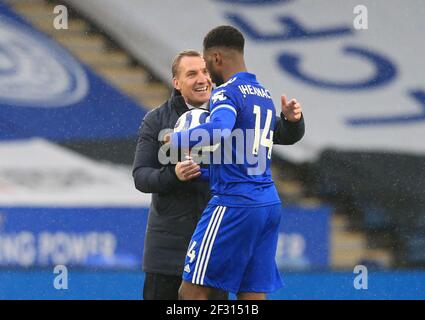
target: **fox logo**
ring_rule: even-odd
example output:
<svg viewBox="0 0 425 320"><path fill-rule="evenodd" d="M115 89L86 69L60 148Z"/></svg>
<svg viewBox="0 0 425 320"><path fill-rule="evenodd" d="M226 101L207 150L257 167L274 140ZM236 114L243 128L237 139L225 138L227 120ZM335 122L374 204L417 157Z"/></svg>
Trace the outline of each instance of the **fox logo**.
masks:
<svg viewBox="0 0 425 320"><path fill-rule="evenodd" d="M224 101L228 98L224 95L225 90L221 90L214 93L214 94L211 99L212 99L212 102L215 103L218 101Z"/></svg>

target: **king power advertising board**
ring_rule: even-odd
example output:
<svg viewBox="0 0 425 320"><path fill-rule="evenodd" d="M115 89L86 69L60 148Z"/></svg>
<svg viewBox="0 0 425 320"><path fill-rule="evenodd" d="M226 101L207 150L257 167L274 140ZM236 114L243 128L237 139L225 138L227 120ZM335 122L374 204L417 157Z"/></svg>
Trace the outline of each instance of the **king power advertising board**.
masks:
<svg viewBox="0 0 425 320"><path fill-rule="evenodd" d="M88 159L74 152L42 139L31 139L26 141L0 143L0 266L13 268L46 267L61 265L81 268L141 270L144 241L151 195L143 194L135 189L130 167L123 167ZM324 268L329 267L329 220L330 208L322 207L311 208L291 207L284 206L282 210L282 222L276 259L280 268L297 269Z"/></svg>
<svg viewBox="0 0 425 320"><path fill-rule="evenodd" d="M70 266L97 268L109 268L140 269L150 196L136 191L131 175L131 168L92 160L42 139L12 141L0 143L0 267L47 267L64 264Z"/></svg>

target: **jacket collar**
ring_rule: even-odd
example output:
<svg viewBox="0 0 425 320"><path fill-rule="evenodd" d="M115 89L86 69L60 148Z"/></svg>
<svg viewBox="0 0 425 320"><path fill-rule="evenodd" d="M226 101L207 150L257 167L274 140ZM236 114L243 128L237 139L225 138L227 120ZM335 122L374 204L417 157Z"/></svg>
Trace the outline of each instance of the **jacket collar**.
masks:
<svg viewBox="0 0 425 320"><path fill-rule="evenodd" d="M173 89L170 100L171 104L171 108L174 108L179 116L188 111L189 111L189 109L186 104L184 99L181 95L180 91Z"/></svg>

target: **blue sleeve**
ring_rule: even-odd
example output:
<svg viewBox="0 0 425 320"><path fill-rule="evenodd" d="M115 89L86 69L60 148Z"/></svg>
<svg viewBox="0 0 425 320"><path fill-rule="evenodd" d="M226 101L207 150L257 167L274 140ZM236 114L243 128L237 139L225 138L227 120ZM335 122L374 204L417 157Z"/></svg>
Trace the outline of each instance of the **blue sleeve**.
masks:
<svg viewBox="0 0 425 320"><path fill-rule="evenodd" d="M221 89L219 88L214 91L213 92L210 101L210 109L211 113L213 113L215 109L221 107L222 105L226 105L232 107L238 114L240 111L241 103L238 103L238 96L235 91L234 88L228 87L225 89Z"/></svg>
<svg viewBox="0 0 425 320"><path fill-rule="evenodd" d="M236 112L232 106L223 104L215 108L211 113L209 122L188 130L172 134L171 141L171 148L191 148L194 146L204 146L213 145L220 142L223 137L225 139L230 136L236 121Z"/></svg>

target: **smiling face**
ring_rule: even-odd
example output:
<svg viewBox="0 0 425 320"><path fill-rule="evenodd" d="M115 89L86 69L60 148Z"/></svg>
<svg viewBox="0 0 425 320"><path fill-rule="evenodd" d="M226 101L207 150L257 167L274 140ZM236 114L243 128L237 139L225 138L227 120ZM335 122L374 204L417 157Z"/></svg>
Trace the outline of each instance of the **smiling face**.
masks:
<svg viewBox="0 0 425 320"><path fill-rule="evenodd" d="M212 88L212 84L209 73L208 73L205 62L200 56L183 56L178 65L177 72L173 79L173 84L175 89L179 90L187 103L193 106L198 107L202 105L208 101L210 97Z"/></svg>

